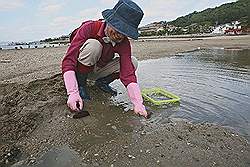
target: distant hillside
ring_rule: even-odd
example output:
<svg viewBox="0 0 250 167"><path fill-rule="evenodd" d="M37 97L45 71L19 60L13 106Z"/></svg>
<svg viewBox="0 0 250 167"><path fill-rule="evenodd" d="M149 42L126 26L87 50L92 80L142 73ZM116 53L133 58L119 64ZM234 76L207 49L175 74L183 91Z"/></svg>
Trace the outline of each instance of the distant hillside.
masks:
<svg viewBox="0 0 250 167"><path fill-rule="evenodd" d="M203 11L199 12L194 12L185 16L180 17L173 21L167 23L180 27L183 27L196 23L200 25L208 25L212 26L222 24L229 23L233 21L239 20L243 25L245 25L249 26L250 20L249 22L250 16L250 0L239 0L236 2L224 4L218 7L213 8L209 8Z"/></svg>

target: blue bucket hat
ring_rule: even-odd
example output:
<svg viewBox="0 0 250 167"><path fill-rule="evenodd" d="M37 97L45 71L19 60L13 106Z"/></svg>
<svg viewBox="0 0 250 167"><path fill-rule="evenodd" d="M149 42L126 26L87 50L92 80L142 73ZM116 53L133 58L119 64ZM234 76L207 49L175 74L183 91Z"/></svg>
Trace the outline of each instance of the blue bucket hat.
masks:
<svg viewBox="0 0 250 167"><path fill-rule="evenodd" d="M102 15L105 21L110 25L116 30L120 33L133 39L138 39L139 34L138 31L138 27L142 19L144 14L142 10L137 4L130 0L119 0L117 4L115 5L113 9L107 9L102 12Z"/></svg>

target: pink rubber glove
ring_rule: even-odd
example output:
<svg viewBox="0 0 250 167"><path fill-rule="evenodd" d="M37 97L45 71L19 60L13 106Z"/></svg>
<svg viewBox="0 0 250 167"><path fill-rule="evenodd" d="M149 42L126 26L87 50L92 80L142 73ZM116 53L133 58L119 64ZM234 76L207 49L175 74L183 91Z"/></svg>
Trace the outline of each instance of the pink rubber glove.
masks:
<svg viewBox="0 0 250 167"><path fill-rule="evenodd" d="M143 100L142 98L140 89L138 84L136 83L131 83L127 86L128 94L128 95L131 101L134 106L134 112L137 114L139 114L145 117L146 119L147 117L147 112L144 105L143 104Z"/></svg>
<svg viewBox="0 0 250 167"><path fill-rule="evenodd" d="M74 71L66 71L63 76L65 85L67 91L67 95L69 95L67 103L68 107L73 111L78 111L82 110L83 106L83 101L79 94L78 86L76 76ZM79 107L78 105L79 103Z"/></svg>

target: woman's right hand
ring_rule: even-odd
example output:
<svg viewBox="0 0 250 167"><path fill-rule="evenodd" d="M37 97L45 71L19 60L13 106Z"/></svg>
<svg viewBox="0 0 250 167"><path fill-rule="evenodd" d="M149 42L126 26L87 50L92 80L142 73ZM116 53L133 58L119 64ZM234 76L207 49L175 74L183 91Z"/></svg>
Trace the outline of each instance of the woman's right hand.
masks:
<svg viewBox="0 0 250 167"><path fill-rule="evenodd" d="M83 101L78 92L73 92L75 93L71 93L68 97L68 99L67 104L69 108L73 111L77 111L78 112L83 109Z"/></svg>
<svg viewBox="0 0 250 167"><path fill-rule="evenodd" d="M78 85L75 73L74 71L68 71L63 74L63 75L65 86L67 91L68 99L67 104L69 108L73 111L79 111L83 109L83 101L79 94Z"/></svg>

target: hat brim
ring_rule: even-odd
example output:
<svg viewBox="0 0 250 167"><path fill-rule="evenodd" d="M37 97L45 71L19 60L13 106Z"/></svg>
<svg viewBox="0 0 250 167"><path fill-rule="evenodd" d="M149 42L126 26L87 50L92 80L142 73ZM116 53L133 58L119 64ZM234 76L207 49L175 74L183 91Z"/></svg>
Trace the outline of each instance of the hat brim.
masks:
<svg viewBox="0 0 250 167"><path fill-rule="evenodd" d="M113 9L107 9L102 12L102 15L105 21L109 24L116 30L120 33L124 35L133 39L138 39L139 34L138 29L132 26L131 26L124 22L122 18L113 11Z"/></svg>

